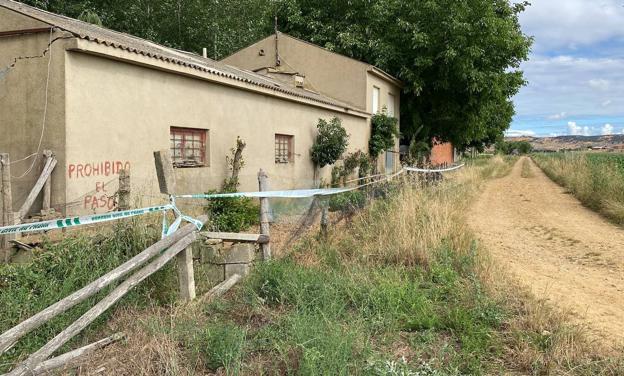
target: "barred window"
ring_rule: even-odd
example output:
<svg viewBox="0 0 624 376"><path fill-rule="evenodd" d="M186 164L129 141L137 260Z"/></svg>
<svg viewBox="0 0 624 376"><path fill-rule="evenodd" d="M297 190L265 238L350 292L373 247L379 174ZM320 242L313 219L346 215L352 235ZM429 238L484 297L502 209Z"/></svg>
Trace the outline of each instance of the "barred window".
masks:
<svg viewBox="0 0 624 376"><path fill-rule="evenodd" d="M200 167L207 165L206 154L206 150L207 130L202 129L170 127L170 145L174 166L179 167Z"/></svg>
<svg viewBox="0 0 624 376"><path fill-rule="evenodd" d="M289 163L293 162L293 136L291 135L275 134L275 163Z"/></svg>

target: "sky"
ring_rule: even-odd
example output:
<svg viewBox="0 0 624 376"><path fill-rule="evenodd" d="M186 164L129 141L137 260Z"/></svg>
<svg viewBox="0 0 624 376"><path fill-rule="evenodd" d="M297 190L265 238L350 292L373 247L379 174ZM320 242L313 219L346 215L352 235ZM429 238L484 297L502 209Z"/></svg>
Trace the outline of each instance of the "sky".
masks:
<svg viewBox="0 0 624 376"><path fill-rule="evenodd" d="M534 37L534 42L529 60L521 65L528 83L513 99L516 107L516 114L507 135L511 136L524 135L540 136L624 134L624 0L530 0L532 5L519 17L524 33Z"/></svg>

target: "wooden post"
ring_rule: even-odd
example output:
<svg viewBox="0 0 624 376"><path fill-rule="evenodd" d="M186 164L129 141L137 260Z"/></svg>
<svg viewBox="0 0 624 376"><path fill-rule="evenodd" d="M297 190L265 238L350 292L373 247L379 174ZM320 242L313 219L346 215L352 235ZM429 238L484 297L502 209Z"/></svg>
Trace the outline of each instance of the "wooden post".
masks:
<svg viewBox="0 0 624 376"><path fill-rule="evenodd" d="M38 179L19 211L19 217L22 219L26 218L34 202L43 188L46 182L50 176L58 161L54 158L51 158L46 160L44 167L41 174Z"/></svg>
<svg viewBox="0 0 624 376"><path fill-rule="evenodd" d="M329 221L328 218L328 204L325 200L321 200L322 209L321 216L320 226L321 230L321 236L325 239L327 238L328 234Z"/></svg>
<svg viewBox="0 0 624 376"><path fill-rule="evenodd" d="M268 198L260 198L260 231L262 235L266 235L270 240L270 209L269 202ZM258 173L259 191L268 191L268 177L266 173L261 169ZM266 243L260 245L263 253L263 258L266 262L271 259L271 254L270 241Z"/></svg>
<svg viewBox="0 0 624 376"><path fill-rule="evenodd" d="M11 179L10 168L10 159L8 153L2 153L0 156L0 163L1 175L0 182L2 190L1 194L0 203L2 207L3 218L0 218L4 226L6 226L14 224L14 217L12 205ZM6 249L5 258L5 262L8 262L10 257L10 252L8 251L11 247L9 241L16 238L15 234L2 236L0 238L0 249Z"/></svg>
<svg viewBox="0 0 624 376"><path fill-rule="evenodd" d="M170 195L175 193L176 189L176 182L172 159L170 150L162 150L160 151L155 151L154 153L155 165L161 193Z"/></svg>
<svg viewBox="0 0 624 376"><path fill-rule="evenodd" d="M50 175L45 182L43 190L42 215L48 215L51 207L51 183L52 175ZM43 154L46 158L46 164L48 163L47 161L54 157L52 151L48 150L44 150Z"/></svg>
<svg viewBox="0 0 624 376"><path fill-rule="evenodd" d="M180 292L180 296L183 301L191 301L195 299L196 295L193 262L193 254L192 247L190 246L177 255L177 264L179 284Z"/></svg>
<svg viewBox="0 0 624 376"><path fill-rule="evenodd" d="M118 211L130 210L130 173L128 169L123 169L119 171L119 178L118 201Z"/></svg>

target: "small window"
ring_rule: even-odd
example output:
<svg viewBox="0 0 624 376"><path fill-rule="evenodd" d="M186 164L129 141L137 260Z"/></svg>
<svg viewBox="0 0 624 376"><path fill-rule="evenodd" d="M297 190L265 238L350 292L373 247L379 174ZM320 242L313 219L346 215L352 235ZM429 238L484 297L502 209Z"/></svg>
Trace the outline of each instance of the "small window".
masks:
<svg viewBox="0 0 624 376"><path fill-rule="evenodd" d="M380 93L380 89L377 87L373 87L372 98L372 113L374 114L379 112L379 105Z"/></svg>
<svg viewBox="0 0 624 376"><path fill-rule="evenodd" d="M387 111L389 116L394 117L395 115L395 97L393 94L389 93L388 96Z"/></svg>
<svg viewBox="0 0 624 376"><path fill-rule="evenodd" d="M293 163L293 136L291 135L275 134L275 163Z"/></svg>
<svg viewBox="0 0 624 376"><path fill-rule="evenodd" d="M179 167L199 167L207 165L206 150L207 130L202 129L170 127L170 145L174 166Z"/></svg>

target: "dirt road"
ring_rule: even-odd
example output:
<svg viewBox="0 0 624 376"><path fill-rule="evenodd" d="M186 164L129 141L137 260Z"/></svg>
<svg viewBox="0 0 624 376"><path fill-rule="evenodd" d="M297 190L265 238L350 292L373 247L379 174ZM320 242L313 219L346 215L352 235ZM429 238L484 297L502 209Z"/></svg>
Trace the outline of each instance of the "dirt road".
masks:
<svg viewBox="0 0 624 376"><path fill-rule="evenodd" d="M495 261L503 266L502 272L512 272L540 298L544 298L556 305L571 310L578 321L587 324L594 334L603 340L605 344L624 344L624 229L617 227L583 206L562 188L554 183L529 159L530 174L522 173L524 157L516 163L509 176L488 182L484 191L471 210L470 221L482 243L492 254Z"/></svg>

